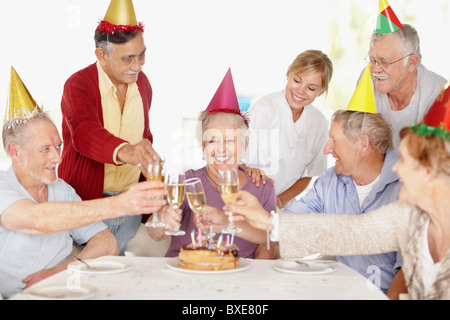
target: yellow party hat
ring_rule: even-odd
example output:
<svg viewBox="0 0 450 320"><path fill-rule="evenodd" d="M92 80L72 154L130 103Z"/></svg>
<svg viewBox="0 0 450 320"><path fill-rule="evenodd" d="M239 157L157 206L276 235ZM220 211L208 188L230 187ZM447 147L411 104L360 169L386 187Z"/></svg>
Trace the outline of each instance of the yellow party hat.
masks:
<svg viewBox="0 0 450 320"><path fill-rule="evenodd" d="M372 81L371 70L369 63L363 74L352 97L348 106L347 110L352 111L356 111L370 113L378 113L376 107L375 96Z"/></svg>
<svg viewBox="0 0 450 320"><path fill-rule="evenodd" d="M10 92L5 114L4 121L4 125L8 125L8 128L13 127L18 124L25 122L38 112L41 112L41 110L23 83L21 79L14 68L11 66Z"/></svg>
<svg viewBox="0 0 450 320"><path fill-rule="evenodd" d="M137 21L133 4L132 0L111 0L110 4L104 17L103 21L101 21L97 29L101 30L107 33L113 34L116 32L130 32L138 30L143 31L143 25Z"/></svg>

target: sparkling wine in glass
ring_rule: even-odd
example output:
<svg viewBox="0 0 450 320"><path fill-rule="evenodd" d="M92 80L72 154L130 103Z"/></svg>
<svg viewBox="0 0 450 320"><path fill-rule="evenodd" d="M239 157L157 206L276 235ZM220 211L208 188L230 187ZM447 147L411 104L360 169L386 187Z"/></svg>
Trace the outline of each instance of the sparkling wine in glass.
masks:
<svg viewBox="0 0 450 320"><path fill-rule="evenodd" d="M167 193L167 200L169 204L174 209L178 209L183 202L185 195L185 175L176 171L167 171L165 177L165 185ZM165 232L166 235L177 236L181 236L185 234L185 232L176 228L171 229Z"/></svg>
<svg viewBox="0 0 450 320"><path fill-rule="evenodd" d="M219 186L222 200L224 201L226 205L231 205L235 203L237 199L238 195L239 187L239 178L237 169L233 168L234 169L223 170L219 170ZM228 211L229 220L229 224L226 229L222 230L223 233L238 233L242 231L241 229L236 227L232 220L232 212Z"/></svg>
<svg viewBox="0 0 450 320"><path fill-rule="evenodd" d="M148 164L146 179L152 181L163 181L164 179L164 162L163 158ZM164 227L166 223L164 223L159 220L157 212L154 212L152 216L152 220L151 221L146 223L145 226L148 226L156 228L159 227Z"/></svg>
<svg viewBox="0 0 450 320"><path fill-rule="evenodd" d="M185 181L185 191L187 200L190 207L194 214L202 214L206 206L206 199L204 189L200 178L192 178ZM212 235L206 231L206 230L202 230L202 239L206 241Z"/></svg>

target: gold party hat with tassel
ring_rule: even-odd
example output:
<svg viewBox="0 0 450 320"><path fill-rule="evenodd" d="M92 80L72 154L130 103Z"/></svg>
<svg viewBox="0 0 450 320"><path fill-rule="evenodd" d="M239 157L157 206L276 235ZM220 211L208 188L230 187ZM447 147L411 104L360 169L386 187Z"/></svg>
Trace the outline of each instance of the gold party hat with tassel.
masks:
<svg viewBox="0 0 450 320"><path fill-rule="evenodd" d="M18 124L25 122L36 114L42 111L40 107L38 106L28 90L17 73L15 69L11 66L11 72L10 87L9 98L7 104L4 120L4 125L6 125L10 128Z"/></svg>
<svg viewBox="0 0 450 320"><path fill-rule="evenodd" d="M102 31L105 33L113 34L117 32L132 32L138 30L143 32L143 25L137 21L133 4L132 0L111 0L110 4L104 17L103 21L101 21L97 29Z"/></svg>

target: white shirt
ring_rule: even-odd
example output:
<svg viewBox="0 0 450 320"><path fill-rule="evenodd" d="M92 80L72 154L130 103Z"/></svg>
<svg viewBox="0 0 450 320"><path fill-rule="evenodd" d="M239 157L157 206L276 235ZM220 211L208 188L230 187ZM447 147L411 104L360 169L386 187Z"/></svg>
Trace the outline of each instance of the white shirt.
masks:
<svg viewBox="0 0 450 320"><path fill-rule="evenodd" d="M378 176L374 181L369 184L362 186L358 185L353 181L354 185L355 185L358 197L360 207L362 207L362 205L366 197L368 196L372 189L375 184L379 181L380 177L380 175L378 175Z"/></svg>
<svg viewBox="0 0 450 320"><path fill-rule="evenodd" d="M424 229L422 257L422 265L423 271L422 275L423 279L424 292L426 293L431 286L434 282L441 265L441 262L435 263L430 253L428 243L428 239L429 219Z"/></svg>
<svg viewBox="0 0 450 320"><path fill-rule="evenodd" d="M323 148L328 138L328 131L329 125L327 119L318 109L311 105L305 106L301 117L294 123L292 116L292 112L285 97L285 90L264 96L249 109L249 120L250 133L249 146L247 150L246 163L249 167L259 168L265 172L267 176L275 180L275 191L277 195L283 192L294 184L299 178L318 176L327 169L327 157L323 152Z"/></svg>

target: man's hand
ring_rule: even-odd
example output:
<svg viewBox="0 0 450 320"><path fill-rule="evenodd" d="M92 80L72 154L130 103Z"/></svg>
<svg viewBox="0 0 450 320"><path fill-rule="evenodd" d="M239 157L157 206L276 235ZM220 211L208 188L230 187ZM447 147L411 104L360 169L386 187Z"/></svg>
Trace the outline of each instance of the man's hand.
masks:
<svg viewBox="0 0 450 320"><path fill-rule="evenodd" d="M138 166L143 174L146 175L147 171L148 164L152 162L156 161L161 158L158 153L154 149L151 142L147 139L144 139L135 145L127 144L118 150L117 156L117 160L124 163L136 166Z"/></svg>

